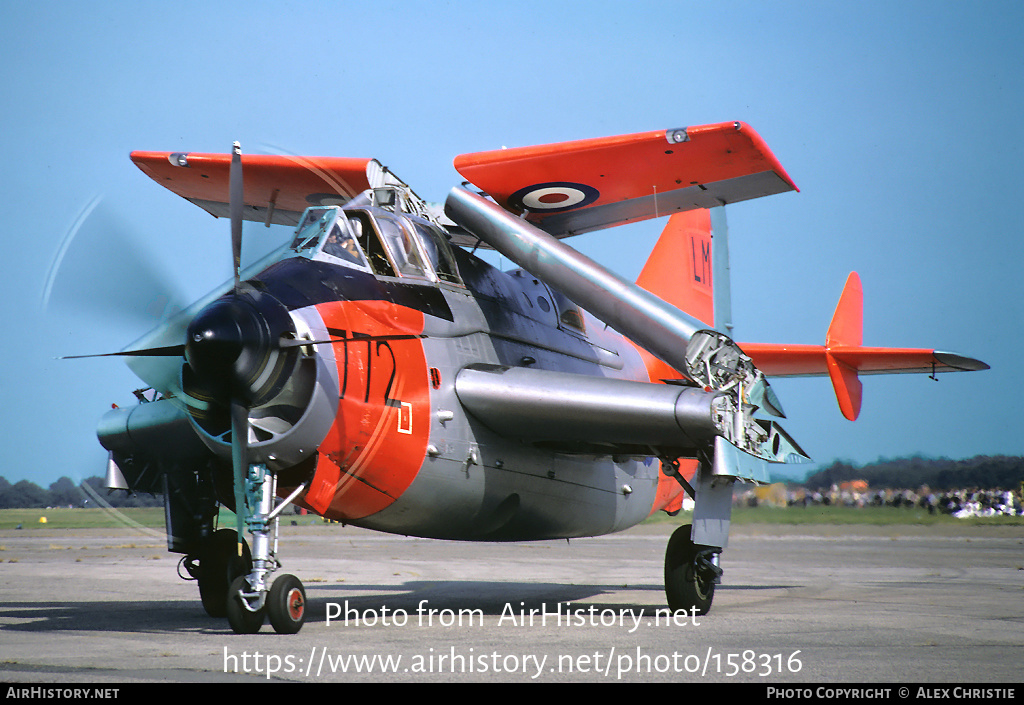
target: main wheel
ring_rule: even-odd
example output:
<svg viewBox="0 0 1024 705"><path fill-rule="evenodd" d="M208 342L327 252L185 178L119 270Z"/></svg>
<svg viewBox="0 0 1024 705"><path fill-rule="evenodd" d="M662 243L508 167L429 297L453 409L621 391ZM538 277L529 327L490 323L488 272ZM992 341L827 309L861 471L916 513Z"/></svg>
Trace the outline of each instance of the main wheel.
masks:
<svg viewBox="0 0 1024 705"><path fill-rule="evenodd" d="M298 632L304 623L306 604L306 597L303 585L299 579L289 574L280 575L273 583L268 594L266 605L267 612L270 622L277 633L286 634L293 634Z"/></svg>
<svg viewBox="0 0 1024 705"><path fill-rule="evenodd" d="M246 608L241 592L250 592L251 588L245 576L239 576L233 580L226 594L226 610L228 622L236 634L253 634L259 631L264 621L265 615L265 606L254 612Z"/></svg>
<svg viewBox="0 0 1024 705"><path fill-rule="evenodd" d="M694 544L691 537L692 527L688 523L677 528L671 536L666 550L664 574L666 596L670 610L674 613L681 610L689 612L693 610L695 614L704 615L710 610L714 595L716 574L697 555L709 547Z"/></svg>
<svg viewBox="0 0 1024 705"><path fill-rule="evenodd" d="M201 601L206 612L212 617L222 618L226 616L228 589L234 579L242 575L247 575L252 569L251 551L243 539L242 545L243 549L242 556L237 555L237 531L230 529L220 529L207 538L202 548L199 567L198 580Z"/></svg>

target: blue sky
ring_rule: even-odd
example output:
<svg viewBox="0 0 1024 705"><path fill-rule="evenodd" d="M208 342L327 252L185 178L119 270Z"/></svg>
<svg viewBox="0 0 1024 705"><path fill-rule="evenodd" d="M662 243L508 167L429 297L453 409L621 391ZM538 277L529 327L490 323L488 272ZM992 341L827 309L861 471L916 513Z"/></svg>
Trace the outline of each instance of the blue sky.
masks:
<svg viewBox="0 0 1024 705"><path fill-rule="evenodd" d="M821 343L847 273L859 271L865 291L865 344L938 348L982 358L993 370L963 375L868 377L860 421L843 420L827 379L780 380L773 383L789 415L785 427L817 461L866 461L912 454L957 458L983 454L1023 454L1017 402L1024 378L1017 364L1022 325L1022 148L1017 126L1024 111L1024 79L1017 61L1024 6L1017 2L944 3L926 2L519 2L335 2L41 2L4 4L0 33L3 61L0 124L6 167L0 176L6 268L0 302L7 332L0 409L6 444L0 476L46 485L63 475L78 479L103 472L104 453L95 439L96 422L111 403L130 404L137 381L117 359L57 361L56 356L118 350L155 324L168 294L185 303L199 297L231 274L228 226L157 186L128 161L130 150L227 151L235 139L249 152L376 157L429 200L441 201L459 180L451 159L464 152L734 120L746 121L762 135L802 190L729 208L736 336L739 341ZM659 221L575 237L571 244L624 275L635 278L656 238ZM246 224L246 253L271 246L283 232ZM49 307L41 307L48 277L59 259ZM90 214L66 249L61 248L85 211ZM150 269L129 273L142 260Z"/></svg>

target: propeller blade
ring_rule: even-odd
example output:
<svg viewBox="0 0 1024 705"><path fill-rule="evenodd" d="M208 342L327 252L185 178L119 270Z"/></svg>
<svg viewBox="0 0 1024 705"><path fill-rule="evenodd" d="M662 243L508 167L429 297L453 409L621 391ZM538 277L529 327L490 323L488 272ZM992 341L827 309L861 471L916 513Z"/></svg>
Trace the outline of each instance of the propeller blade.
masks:
<svg viewBox="0 0 1024 705"><path fill-rule="evenodd" d="M229 177L230 182L229 191L230 202L229 207L231 226L232 251L233 255L234 289L237 293L240 283L241 254L242 234L243 184L240 143L235 141L233 145L232 158Z"/></svg>
<svg viewBox="0 0 1024 705"><path fill-rule="evenodd" d="M47 273L40 304L44 314L61 317L61 325L115 328L122 334L138 335L174 315L188 303L188 296L154 252L144 245L142 234L101 197L96 197L83 209L64 235Z"/></svg>
<svg viewBox="0 0 1024 705"><path fill-rule="evenodd" d="M128 350L110 353L63 356L56 359L80 359L106 357L160 357L164 356L175 357L181 357L184 353L185 345L174 345L170 346L133 350Z"/></svg>
<svg viewBox="0 0 1024 705"><path fill-rule="evenodd" d="M239 556L241 556L244 525L248 515L245 499L245 481L248 470L249 442L249 433L248 408L241 402L233 399L231 403L231 422L233 483Z"/></svg>

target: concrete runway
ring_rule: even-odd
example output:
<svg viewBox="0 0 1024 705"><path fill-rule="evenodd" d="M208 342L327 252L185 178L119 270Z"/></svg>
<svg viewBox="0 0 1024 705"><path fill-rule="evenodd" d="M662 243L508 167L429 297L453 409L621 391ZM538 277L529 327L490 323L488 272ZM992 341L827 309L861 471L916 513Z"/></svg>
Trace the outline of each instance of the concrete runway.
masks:
<svg viewBox="0 0 1024 705"><path fill-rule="evenodd" d="M166 552L162 533L139 531L0 531L0 681L66 683L331 681L676 682L812 683L1018 683L1024 661L1024 527L735 527L722 563L725 573L710 615L665 624L662 579L663 553L672 525L662 523L603 538L527 544L469 544L394 537L335 525L283 526L280 550L284 571L299 575L307 589L310 612L303 630L295 636L277 636L268 623L258 635L234 636L226 622L205 616L195 584L176 577L177 555Z"/></svg>

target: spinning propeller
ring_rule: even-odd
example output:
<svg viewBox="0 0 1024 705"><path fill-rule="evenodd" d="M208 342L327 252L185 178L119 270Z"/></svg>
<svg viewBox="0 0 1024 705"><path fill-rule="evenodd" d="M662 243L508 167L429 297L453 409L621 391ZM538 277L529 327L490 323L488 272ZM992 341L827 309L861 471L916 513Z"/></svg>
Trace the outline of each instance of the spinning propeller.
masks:
<svg viewBox="0 0 1024 705"><path fill-rule="evenodd" d="M218 298L207 297L141 339L141 345L123 351L93 355L68 356L64 359L96 357L157 358L184 358L181 367L159 363L152 368L135 372L162 391L181 399L192 414L209 418L218 418L225 431L230 428L234 494L240 552L246 518L245 480L251 461L249 416L251 409L272 399L284 386L297 365L299 346L333 341L296 341L296 327L286 308L274 298L241 281L243 182L240 145L234 142L230 173L230 221L234 279L230 290ZM135 286L140 281L156 280L161 287L164 279L153 276L143 257L133 258L132 271L142 272L111 294L101 294L99 303L105 308L116 300L122 302L150 296L152 287ZM49 303L59 267L72 239L97 206L98 198L84 211L63 245L47 283L43 307ZM121 255L133 253L126 239L104 222L103 237L113 242ZM169 370L180 368L180 377L170 378ZM63 284L55 289L60 294L68 285ZM85 286L74 285L78 295ZM129 293L122 290L129 286L134 287ZM120 282L121 276L108 278Z"/></svg>
<svg viewBox="0 0 1024 705"><path fill-rule="evenodd" d="M62 325L73 325L87 321L90 328L101 319L103 328L108 330L115 325L137 335L139 330L151 329L155 323L179 313L189 299L177 280L162 267L158 258L144 247L119 215L97 195L80 212L63 236L47 273L40 302L42 311L48 315L60 315Z"/></svg>
<svg viewBox="0 0 1024 705"><path fill-rule="evenodd" d="M273 398L285 384L294 370L299 354L297 345L288 345L295 340L296 328L287 310L279 301L240 281L241 261L243 182L240 145L235 141L230 170L230 212L233 265L233 288L230 292L202 309L188 324L183 352L186 364L182 369L182 390L187 398L204 400L217 410L226 410L230 418L231 454L239 552L242 548L243 528L247 517L245 483L251 461L249 441L251 409Z"/></svg>

